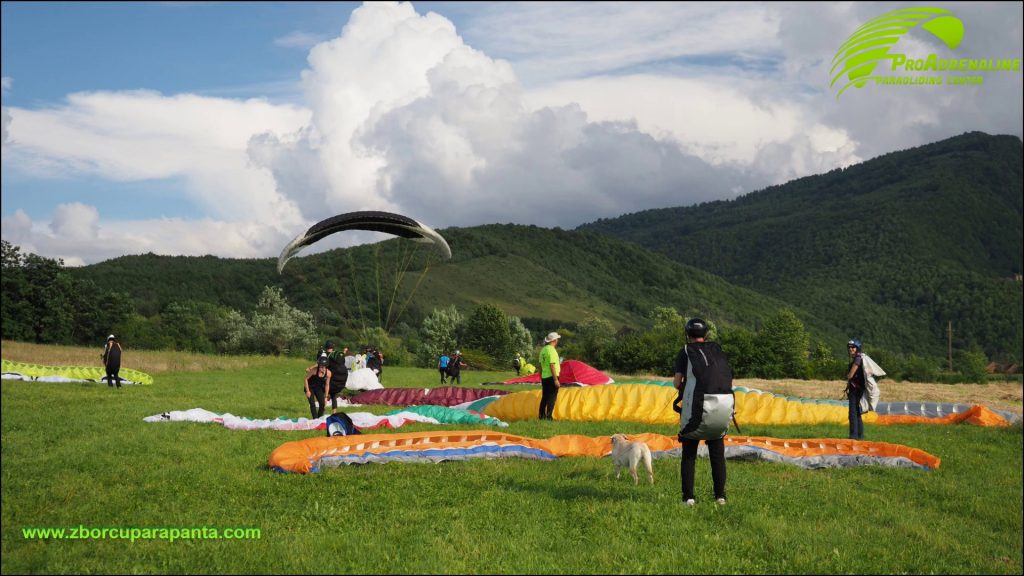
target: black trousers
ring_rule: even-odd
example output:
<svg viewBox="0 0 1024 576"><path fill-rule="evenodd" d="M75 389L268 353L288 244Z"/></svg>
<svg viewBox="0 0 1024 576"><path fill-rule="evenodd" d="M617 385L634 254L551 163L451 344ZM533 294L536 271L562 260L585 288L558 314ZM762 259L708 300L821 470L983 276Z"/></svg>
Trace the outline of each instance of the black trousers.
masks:
<svg viewBox="0 0 1024 576"><path fill-rule="evenodd" d="M118 388L122 387L121 386L121 379L119 376L119 367L114 368L106 368L106 379L109 387L113 387L115 379Z"/></svg>
<svg viewBox="0 0 1024 576"><path fill-rule="evenodd" d="M847 388L848 404L849 434L849 439L864 439L864 429L862 415L860 409L860 402L865 392L864 388Z"/></svg>
<svg viewBox="0 0 1024 576"><path fill-rule="evenodd" d="M330 399L332 407L332 411L337 409L338 398L342 398L344 401L343 390L345 389L339 389L336 391L332 385Z"/></svg>
<svg viewBox="0 0 1024 576"><path fill-rule="evenodd" d="M554 380L554 376L547 378L542 378L542 396L539 411L539 418L543 420L553 420L553 412L556 402L559 388L555 386Z"/></svg>
<svg viewBox="0 0 1024 576"><path fill-rule="evenodd" d="M726 498L726 464L724 450L724 437L713 440L705 440L709 454L715 498ZM682 442L681 472L682 494L682 500L694 499L695 464L700 440L691 440L687 439Z"/></svg>
<svg viewBox="0 0 1024 576"><path fill-rule="evenodd" d="M325 388L310 388L311 394L308 399L311 412L311 417L315 419L323 416L325 409Z"/></svg>
<svg viewBox="0 0 1024 576"><path fill-rule="evenodd" d="M343 394L346 388L347 382L347 377L343 380L332 380L330 384L330 398L333 410L337 410L337 400L340 396L343 400L344 398Z"/></svg>

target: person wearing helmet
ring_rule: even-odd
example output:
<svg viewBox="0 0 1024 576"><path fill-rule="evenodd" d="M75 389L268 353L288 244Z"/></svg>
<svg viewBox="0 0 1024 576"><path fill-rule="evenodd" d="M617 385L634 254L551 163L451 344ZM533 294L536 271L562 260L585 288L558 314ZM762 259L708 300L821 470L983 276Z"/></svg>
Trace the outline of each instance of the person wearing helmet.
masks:
<svg viewBox="0 0 1024 576"><path fill-rule="evenodd" d="M120 390L122 381L119 375L122 349L115 335L111 334L106 341L103 353L101 355L104 365L106 373L105 379L108 383L108 387L113 387L116 379L116 387Z"/></svg>
<svg viewBox="0 0 1024 576"><path fill-rule="evenodd" d="M865 392L865 378L863 365L862 344L859 339L850 339L847 345L850 361L847 373L847 383L845 391L848 400L849 438L859 440L864 438L864 432L861 408L861 400Z"/></svg>
<svg viewBox="0 0 1024 576"><path fill-rule="evenodd" d="M348 350L346 346L341 352L337 351L334 341L328 340L325 345L320 355L327 355L327 367L331 377L328 386L329 392L324 398L330 400L332 407L332 414L337 413L338 399L344 400L343 394L347 385L348 371L345 362L345 354Z"/></svg>
<svg viewBox="0 0 1024 576"><path fill-rule="evenodd" d="M311 418L315 419L323 416L325 409L325 398L330 390L331 372L328 368L328 357L325 353L318 358L316 366L307 371L304 383L305 393L310 406Z"/></svg>
<svg viewBox="0 0 1024 576"><path fill-rule="evenodd" d="M711 465L714 495L718 504L726 504L726 467L724 437L734 413L735 401L732 386L732 370L722 349L716 342L705 341L708 331L708 323L699 318L691 318L686 325L687 344L678 353L675 364L674 385L679 394L672 408L680 414L680 431L677 437L682 444L681 472L682 500L688 506L695 506L694 480L696 458L700 441L705 440Z"/></svg>
<svg viewBox="0 0 1024 576"><path fill-rule="evenodd" d="M449 360L447 368L447 375L449 376L450 382L454 383L458 386L461 386L461 368L466 367L466 363L463 360L460 350L455 350Z"/></svg>
<svg viewBox="0 0 1024 576"><path fill-rule="evenodd" d="M541 372L542 394L539 411L539 419L544 420L552 420L555 406L560 386L560 359L556 349L561 336L556 332L551 332L544 339L545 345L540 352L539 361Z"/></svg>
<svg viewBox="0 0 1024 576"><path fill-rule="evenodd" d="M379 350L372 346L368 346L365 351L366 353L366 367L371 369L376 375L378 382L382 383L383 357Z"/></svg>

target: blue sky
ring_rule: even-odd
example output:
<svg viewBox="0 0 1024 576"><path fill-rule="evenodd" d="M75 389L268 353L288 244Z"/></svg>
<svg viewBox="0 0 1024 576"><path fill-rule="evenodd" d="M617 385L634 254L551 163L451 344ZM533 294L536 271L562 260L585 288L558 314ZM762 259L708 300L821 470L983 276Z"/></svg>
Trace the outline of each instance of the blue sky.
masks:
<svg viewBox="0 0 1024 576"><path fill-rule="evenodd" d="M28 251L80 265L132 253L273 257L296 234L323 217L351 210L374 209L401 212L437 228L504 222L567 227L628 212L726 198L973 130L1022 136L1022 73L988 74L982 86L899 89L869 86L837 96L828 85L830 63L839 45L863 23L906 3L544 3L110 2L3 2L2 10L3 143L2 184L3 237ZM965 58L1022 58L1021 3L936 3L964 22L964 42L953 53L917 28L899 39L899 52ZM334 245L370 239L355 236L334 239Z"/></svg>
<svg viewBox="0 0 1024 576"><path fill-rule="evenodd" d="M79 91L151 89L166 93L188 92L253 97L265 96L267 87L297 83L297 72L305 66L305 50L276 46L272 40L292 30L303 30L327 38L338 33L356 3L197 3L193 5L183 3L3 2L3 75L17 79L16 88L9 96L8 105L28 106L61 101L66 94Z"/></svg>

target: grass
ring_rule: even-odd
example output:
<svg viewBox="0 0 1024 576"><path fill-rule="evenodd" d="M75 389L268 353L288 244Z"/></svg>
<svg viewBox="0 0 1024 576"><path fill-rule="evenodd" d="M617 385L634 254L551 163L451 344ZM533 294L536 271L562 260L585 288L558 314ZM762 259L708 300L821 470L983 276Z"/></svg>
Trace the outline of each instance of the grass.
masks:
<svg viewBox="0 0 1024 576"><path fill-rule="evenodd" d="M278 363L279 359L263 356L230 356L171 351L134 350L129 347L124 349L125 359L124 366L154 375L172 372L201 372L246 369L247 368L265 368ZM49 345L27 343L4 340L1 344L3 358L8 360L54 366L89 366L102 367L102 343L94 349L75 346Z"/></svg>
<svg viewBox="0 0 1024 576"><path fill-rule="evenodd" d="M698 507L681 507L678 460L656 460L654 487L613 479L609 459L565 458L551 462L517 460L349 466L307 476L277 474L267 469L267 457L279 444L321 434L317 432L232 431L213 424L143 423L144 416L195 407L259 418L308 415L302 385L303 360L213 357L182 361L165 352L167 366L200 364L203 369L154 370L155 385L114 390L97 384L2 383L2 573L540 573L603 574L636 573L1022 573L1022 428L988 429L969 426L868 426L869 439L908 444L942 457L942 467L932 472L874 467L814 471L779 464L729 461L728 506L711 505L710 469L705 459L697 462ZM262 537L249 540L85 540L25 539L22 529L32 527L253 527ZM664 427L622 422L526 422L513 423L508 432L541 439L559 434L673 433ZM845 425L752 427L744 433L782 437L843 437ZM391 367L384 372L386 386L435 387L435 370ZM463 372L464 386L507 378L511 373ZM142 352L126 357L126 366L141 368ZM393 408L378 406L369 409L380 414ZM416 425L402 430L438 429ZM42 363L40 358L11 358Z"/></svg>

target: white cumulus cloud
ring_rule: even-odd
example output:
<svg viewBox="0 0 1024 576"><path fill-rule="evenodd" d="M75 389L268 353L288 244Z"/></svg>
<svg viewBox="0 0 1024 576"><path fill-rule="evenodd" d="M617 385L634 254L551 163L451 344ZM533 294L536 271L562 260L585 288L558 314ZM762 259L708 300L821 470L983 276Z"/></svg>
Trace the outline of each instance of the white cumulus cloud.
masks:
<svg viewBox="0 0 1024 576"><path fill-rule="evenodd" d="M682 204L730 195L738 176L727 167L719 170L670 141L641 129L634 120L592 118L570 99L541 106L531 105L510 63L490 57L463 42L450 21L434 13L419 15L409 3L378 3L356 9L340 37L312 48L303 80L312 115L312 124L285 144L272 135L255 141L250 153L255 162L270 168L285 196L302 199L299 205L309 219L338 208L403 211L434 226L467 225L500 221L570 226L644 207ZM326 184L330 190L323 197L308 193Z"/></svg>

